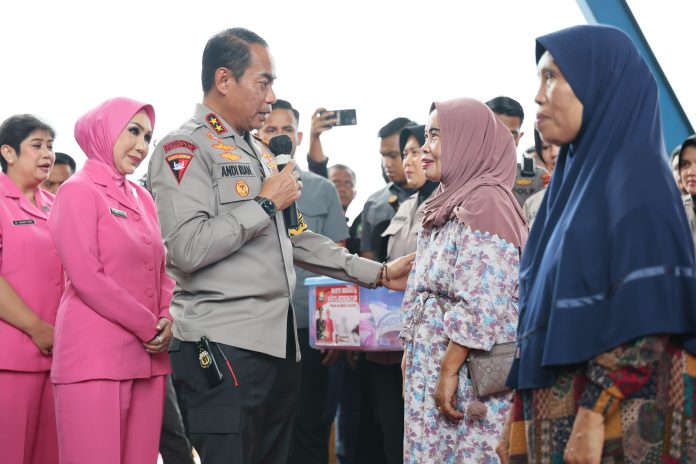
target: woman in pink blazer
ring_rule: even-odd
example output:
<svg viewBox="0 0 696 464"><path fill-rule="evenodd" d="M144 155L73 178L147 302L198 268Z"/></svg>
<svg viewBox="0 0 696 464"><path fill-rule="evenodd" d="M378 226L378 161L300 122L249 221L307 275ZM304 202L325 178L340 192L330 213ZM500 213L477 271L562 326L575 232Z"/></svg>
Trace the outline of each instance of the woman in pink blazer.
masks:
<svg viewBox="0 0 696 464"><path fill-rule="evenodd" d="M17 115L9 118L0 125L0 162L3 172L0 176L0 461L4 464L52 464L58 462L57 440L52 387L49 377L55 318L63 288L62 267L50 237L47 225L48 215L53 203L53 195L38 189L39 184L49 177L55 158L53 148L54 130L31 115Z"/></svg>
<svg viewBox="0 0 696 464"><path fill-rule="evenodd" d="M62 185L49 221L49 229L67 275L66 290L58 310L51 377L54 384L60 463L156 464L163 409L164 375L170 372L167 349L171 336L171 319L168 311L174 282L164 273L165 250L161 240L154 204L148 192L138 185L125 179L147 157L154 121L154 111L151 106L124 98L116 98L105 102L81 117L75 125L75 137L88 159L83 169Z"/></svg>

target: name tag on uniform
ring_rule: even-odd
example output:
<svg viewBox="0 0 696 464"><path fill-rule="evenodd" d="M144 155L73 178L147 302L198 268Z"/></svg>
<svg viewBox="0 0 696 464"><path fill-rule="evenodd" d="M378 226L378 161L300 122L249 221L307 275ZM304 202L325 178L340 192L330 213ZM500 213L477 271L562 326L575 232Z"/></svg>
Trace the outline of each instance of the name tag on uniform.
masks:
<svg viewBox="0 0 696 464"><path fill-rule="evenodd" d="M127 218L127 213L124 211L120 210L110 207L109 209L111 214L118 217L125 219Z"/></svg>
<svg viewBox="0 0 696 464"><path fill-rule="evenodd" d="M22 220L14 220L13 223L14 226L33 225L35 224L35 221L32 219L26 219Z"/></svg>

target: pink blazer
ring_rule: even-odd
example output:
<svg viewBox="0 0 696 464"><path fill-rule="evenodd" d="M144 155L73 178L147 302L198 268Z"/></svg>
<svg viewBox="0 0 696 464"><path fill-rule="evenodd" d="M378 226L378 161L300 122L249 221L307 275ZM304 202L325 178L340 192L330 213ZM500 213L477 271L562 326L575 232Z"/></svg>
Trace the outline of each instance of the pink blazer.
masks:
<svg viewBox="0 0 696 464"><path fill-rule="evenodd" d="M65 269L67 286L58 310L51 376L54 383L70 383L93 379L123 379L143 378L170 373L168 353L149 355L141 344L156 336L155 325L160 317L170 318L169 309L174 282L165 273L165 250L162 242L154 204L148 192L132 182L125 182L137 200L127 197L113 179L108 167L98 161L88 160L84 168L60 187L49 221L49 229Z"/></svg>
<svg viewBox="0 0 696 464"><path fill-rule="evenodd" d="M30 309L51 326L55 323L57 309L63 290L63 280L61 263L51 239L47 225L48 213L53 203L53 195L37 189L36 197L37 205L31 204L7 175L0 173L0 276L5 278ZM20 330L0 320L0 370L28 371L32 372L47 371L51 368L51 357L43 356L29 336Z"/></svg>

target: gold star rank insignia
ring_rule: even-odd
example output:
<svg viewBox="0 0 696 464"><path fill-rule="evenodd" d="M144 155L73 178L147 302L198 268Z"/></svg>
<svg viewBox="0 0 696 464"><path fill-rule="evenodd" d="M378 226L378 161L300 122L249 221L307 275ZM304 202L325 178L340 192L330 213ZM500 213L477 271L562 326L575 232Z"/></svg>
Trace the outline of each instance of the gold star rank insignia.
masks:
<svg viewBox="0 0 696 464"><path fill-rule="evenodd" d="M206 121L209 125L218 135L223 134L227 132L227 128L221 123L219 117L214 113L208 113L205 118Z"/></svg>

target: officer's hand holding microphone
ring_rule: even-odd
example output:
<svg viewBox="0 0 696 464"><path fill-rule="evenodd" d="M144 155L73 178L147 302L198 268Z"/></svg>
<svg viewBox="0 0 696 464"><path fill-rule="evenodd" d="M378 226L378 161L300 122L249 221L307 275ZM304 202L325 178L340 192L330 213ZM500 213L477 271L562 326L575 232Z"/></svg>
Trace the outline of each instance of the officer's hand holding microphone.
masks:
<svg viewBox="0 0 696 464"><path fill-rule="evenodd" d="M261 191L259 196L270 199L275 205L277 210L283 210L296 201L300 196L300 191L303 183L299 180L300 174L294 170L296 164L292 159L281 171L266 178L263 182Z"/></svg>

